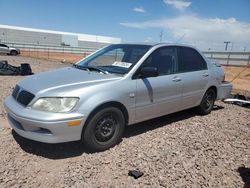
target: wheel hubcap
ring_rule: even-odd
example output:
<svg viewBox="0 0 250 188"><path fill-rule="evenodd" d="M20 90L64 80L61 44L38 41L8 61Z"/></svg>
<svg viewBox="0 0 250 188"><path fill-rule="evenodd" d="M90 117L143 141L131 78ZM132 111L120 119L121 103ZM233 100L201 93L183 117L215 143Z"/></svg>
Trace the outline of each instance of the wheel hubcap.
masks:
<svg viewBox="0 0 250 188"><path fill-rule="evenodd" d="M108 115L101 118L97 123L95 129L95 136L97 140L97 141L101 142L105 142L111 139L114 134L116 125L116 121L114 117L112 115Z"/></svg>

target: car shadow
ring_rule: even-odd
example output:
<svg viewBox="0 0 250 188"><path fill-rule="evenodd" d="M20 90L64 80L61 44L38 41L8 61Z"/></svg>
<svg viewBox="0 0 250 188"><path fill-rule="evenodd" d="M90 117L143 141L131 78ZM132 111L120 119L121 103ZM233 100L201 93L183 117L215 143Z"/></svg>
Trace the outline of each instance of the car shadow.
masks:
<svg viewBox="0 0 250 188"><path fill-rule="evenodd" d="M164 126L166 126L172 123L180 121L196 116L197 114L195 109L190 109L167 115L156 118L146 121L131 125L131 126L126 127L124 135L125 139L126 138L132 137L146 132L160 128Z"/></svg>
<svg viewBox="0 0 250 188"><path fill-rule="evenodd" d="M51 144L43 143L27 139L20 136L14 131L12 129L12 135L16 141L25 152L51 159L63 159L67 158L80 156L84 153L92 153L84 147L82 142L80 141L71 142L55 144ZM123 138L127 138L132 137L149 131L154 130L172 123L180 121L196 116L197 114L195 109L189 109L183 111L164 116L150 120L139 123L126 127ZM213 110L219 110L225 107L215 105Z"/></svg>
<svg viewBox="0 0 250 188"><path fill-rule="evenodd" d="M19 145L25 152L51 159L62 159L79 156L83 154L84 153L89 153L89 152L83 145L81 141L69 142L65 143L53 144L49 144L35 141L24 138L19 135L13 130L12 129L12 134L14 138Z"/></svg>
<svg viewBox="0 0 250 188"><path fill-rule="evenodd" d="M197 112L196 108L191 108L193 109L189 109L171 114L160 117L146 121L135 124L127 127L125 131L124 137L128 138L134 136L162 127L170 124L176 122L196 116L197 116ZM213 107L213 111L224 109L224 107L223 106L215 105Z"/></svg>
<svg viewBox="0 0 250 188"><path fill-rule="evenodd" d="M249 188L250 186L250 168L247 168L243 166L241 167L240 168L239 166L238 171L242 179L245 184L243 188Z"/></svg>

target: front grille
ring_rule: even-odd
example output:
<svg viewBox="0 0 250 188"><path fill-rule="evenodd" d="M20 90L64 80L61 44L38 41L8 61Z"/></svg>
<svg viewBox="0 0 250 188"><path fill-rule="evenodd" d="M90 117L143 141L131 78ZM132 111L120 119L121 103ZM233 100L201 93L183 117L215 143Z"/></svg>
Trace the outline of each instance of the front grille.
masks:
<svg viewBox="0 0 250 188"><path fill-rule="evenodd" d="M16 100L16 101L25 106L26 106L32 101L35 96L36 95L34 95L31 93L27 91L22 89L20 86L16 85L15 89L13 90L12 95Z"/></svg>

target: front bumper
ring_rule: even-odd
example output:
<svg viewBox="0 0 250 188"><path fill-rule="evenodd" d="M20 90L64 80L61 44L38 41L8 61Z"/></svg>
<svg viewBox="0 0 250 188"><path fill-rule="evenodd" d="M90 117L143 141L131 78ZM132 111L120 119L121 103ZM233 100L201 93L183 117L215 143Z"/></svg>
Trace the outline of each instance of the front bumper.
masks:
<svg viewBox="0 0 250 188"><path fill-rule="evenodd" d="M57 143L73 141L80 140L81 136L82 129L84 122L84 115L77 113L59 113L55 114L51 113L37 111L23 106L16 102L12 96L6 98L4 104L5 108L8 114L8 120L11 127L15 132L21 136L29 139L46 143ZM67 123L75 120L81 120L81 124L74 126L68 126Z"/></svg>
<svg viewBox="0 0 250 188"><path fill-rule="evenodd" d="M218 101L220 99L224 99L229 97L231 93L232 89L232 84L228 82L224 82L216 89L218 89L217 93L217 97Z"/></svg>

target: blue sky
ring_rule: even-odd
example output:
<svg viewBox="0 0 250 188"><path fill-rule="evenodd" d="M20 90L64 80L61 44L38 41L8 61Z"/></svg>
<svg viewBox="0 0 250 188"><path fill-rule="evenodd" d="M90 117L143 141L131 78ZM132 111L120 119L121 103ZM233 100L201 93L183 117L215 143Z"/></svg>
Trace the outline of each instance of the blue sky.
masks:
<svg viewBox="0 0 250 188"><path fill-rule="evenodd" d="M223 44L223 41L228 40L233 42L236 49L245 46L250 46L250 0L152 0L72 0L0 0L0 7L1 11L0 24L64 31L119 37L125 42L146 41L159 41L161 32L163 33L162 38L163 41L190 43L206 48L207 46L214 48Z"/></svg>

